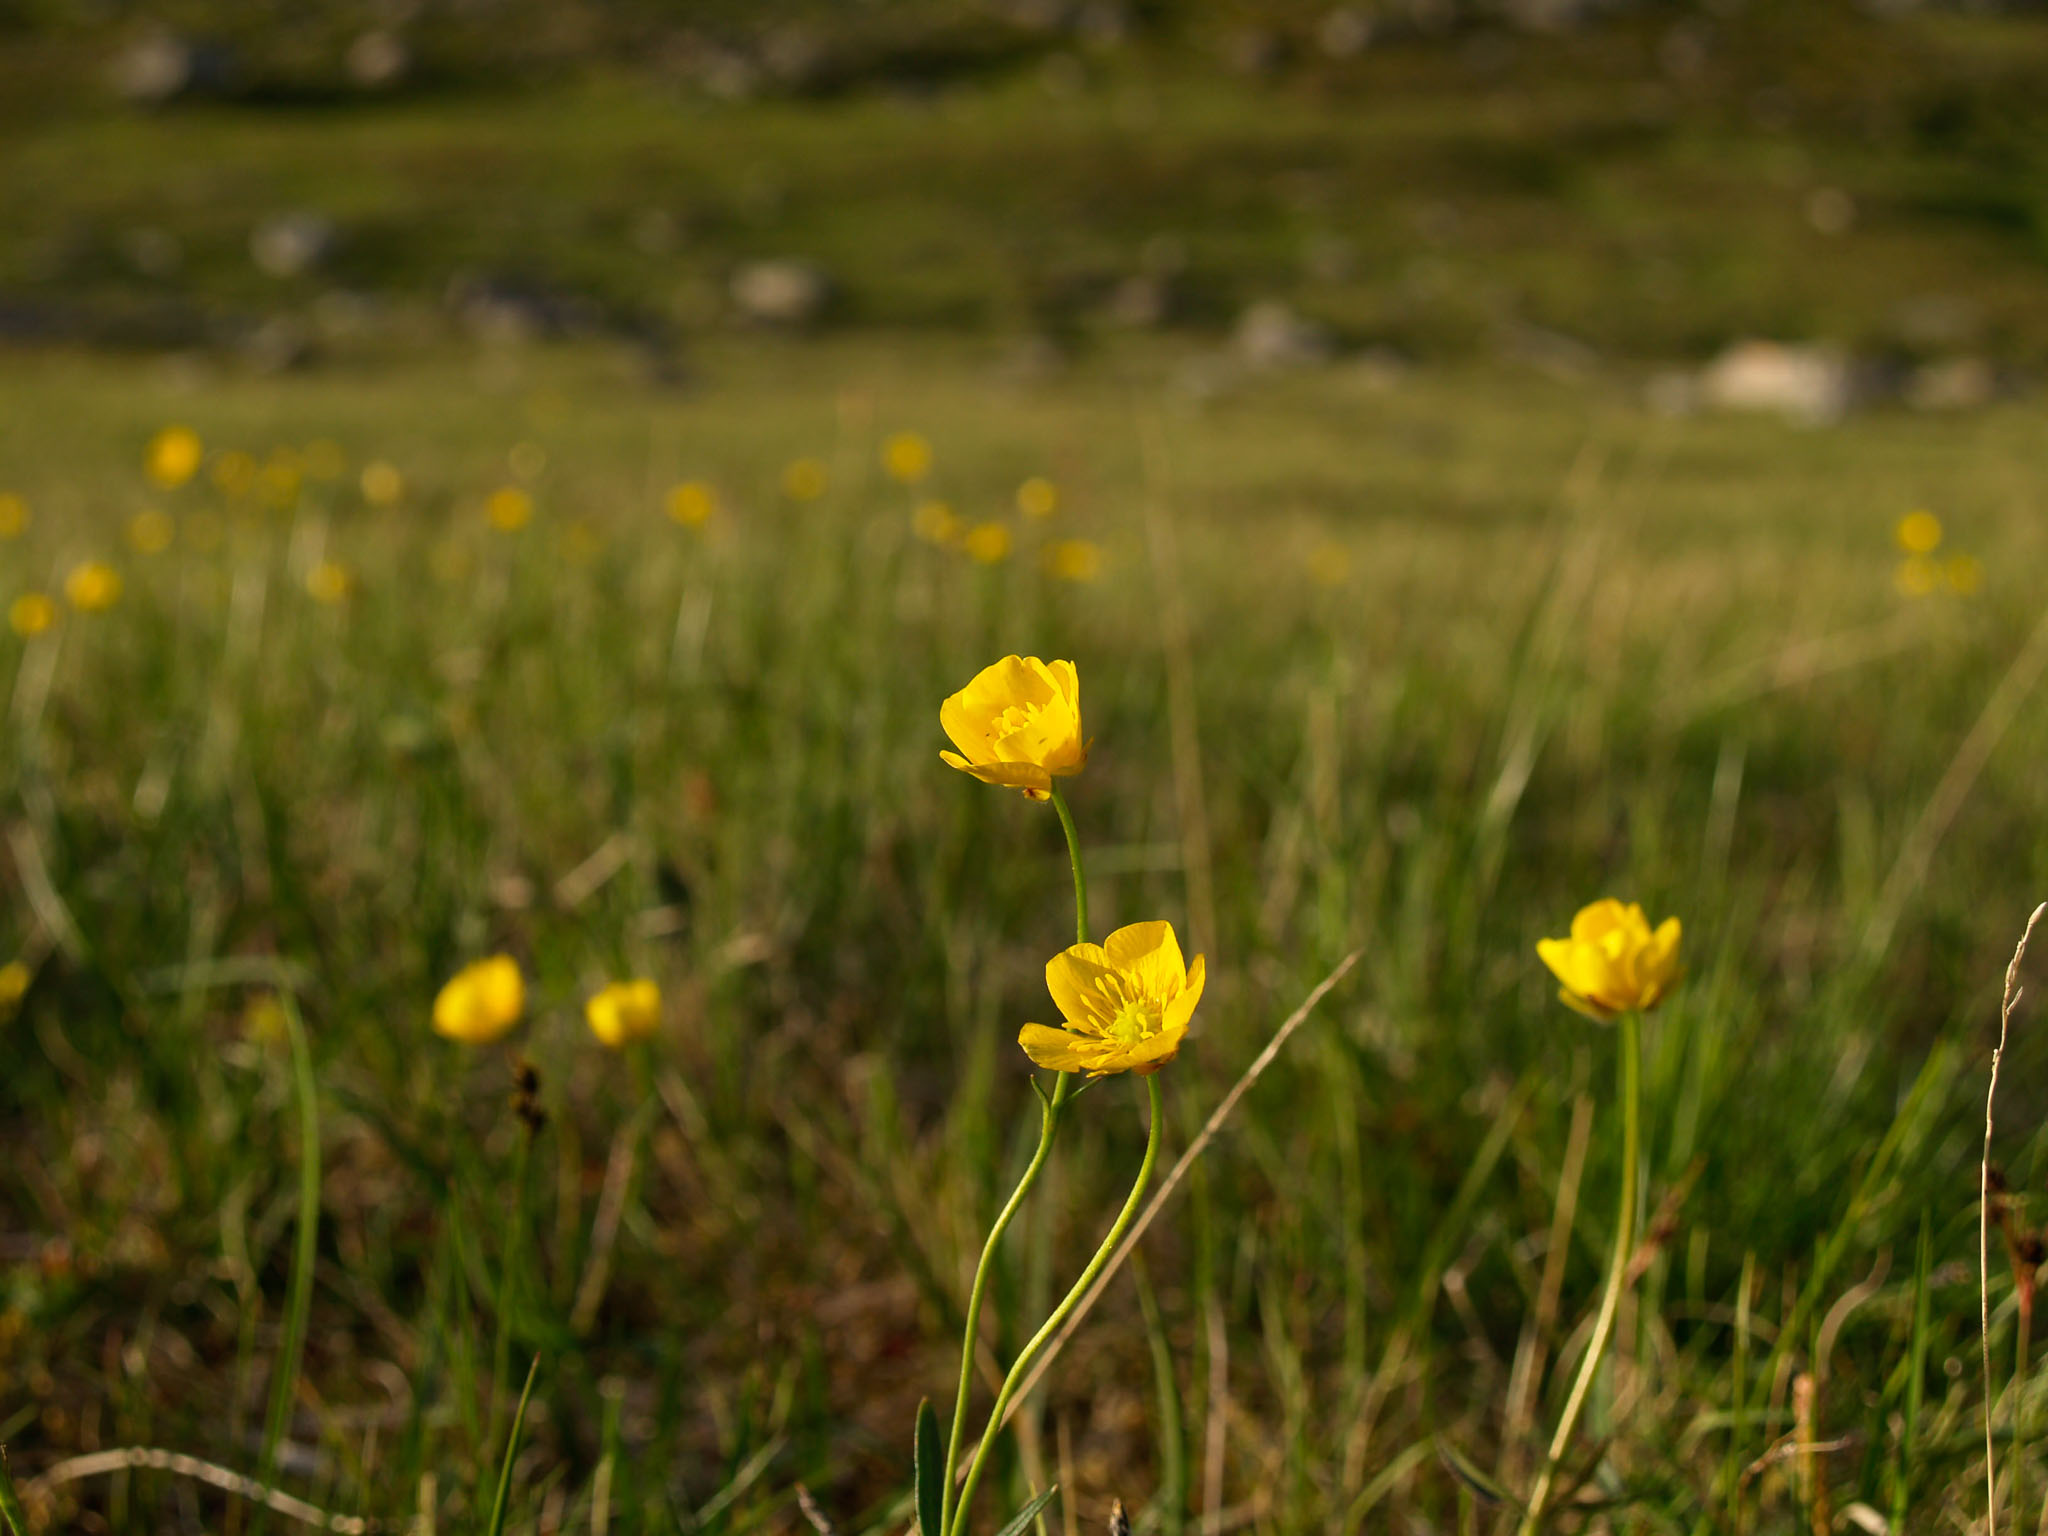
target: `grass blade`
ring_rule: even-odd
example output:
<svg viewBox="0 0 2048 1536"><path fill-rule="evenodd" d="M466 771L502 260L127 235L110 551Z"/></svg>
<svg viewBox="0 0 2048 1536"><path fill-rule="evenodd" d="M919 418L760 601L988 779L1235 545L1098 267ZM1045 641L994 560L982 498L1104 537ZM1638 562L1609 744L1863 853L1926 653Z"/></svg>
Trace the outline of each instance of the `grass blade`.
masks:
<svg viewBox="0 0 2048 1536"><path fill-rule="evenodd" d="M1001 1531L998 1536L1021 1536L1032 1524L1040 1513L1058 1492L1059 1484L1054 1484L1032 1499Z"/></svg>
<svg viewBox="0 0 2048 1536"><path fill-rule="evenodd" d="M258 1469L258 1479L267 1486L275 1486L279 1456L297 1384L310 1307L317 1248L321 1179L321 1156L316 1082L304 1025L295 994L288 988L280 988L276 996L287 1028L300 1130L298 1205L296 1235L285 1322Z"/></svg>
<svg viewBox="0 0 2048 1536"><path fill-rule="evenodd" d="M919 1527L925 1536L943 1536L942 1500L944 1489L943 1458L936 1415L928 1399L922 1399L917 1410L914 1438L914 1488Z"/></svg>
<svg viewBox="0 0 2048 1536"><path fill-rule="evenodd" d="M485 1536L500 1536L507 1516L512 1478L526 1413L538 1371L539 1358L535 1355L509 1430L494 1502Z"/></svg>
<svg viewBox="0 0 2048 1536"><path fill-rule="evenodd" d="M0 1520L4 1520L6 1529L13 1536L29 1536L29 1525L8 1470L4 1447L0 1447Z"/></svg>

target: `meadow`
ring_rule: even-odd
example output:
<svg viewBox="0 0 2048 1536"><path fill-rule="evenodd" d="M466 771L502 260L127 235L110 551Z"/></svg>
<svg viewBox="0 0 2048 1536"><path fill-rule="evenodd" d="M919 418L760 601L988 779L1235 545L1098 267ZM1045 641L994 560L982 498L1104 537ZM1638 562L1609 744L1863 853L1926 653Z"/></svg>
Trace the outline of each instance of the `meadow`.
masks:
<svg viewBox="0 0 2048 1536"><path fill-rule="evenodd" d="M302 1378L284 1400L282 1484L316 1507L427 1530L475 1523L526 1359L542 1360L513 1486L512 1529L799 1530L798 1483L848 1532L905 1525L910 1409L948 1394L947 1352L981 1231L1029 1148L1031 1100L1015 1028L1047 1011L1040 970L1073 919L1051 812L943 767L937 702L1006 650L1076 659L1094 755L1071 789L1097 927L1168 914L1211 976L1193 1040L1163 1078L1175 1151L1309 986L1354 948L1363 958L1260 1082L1053 1371L997 1466L1010 1493L1062 1482L1049 1522L1093 1527L1120 1496L1149 1531L1441 1529L1499 1518L1458 1472L1523 1486L1593 1303L1617 1184L1611 1031L1562 1008L1532 946L1609 891L1683 918L1687 979L1647 1024L1643 1203L1654 1237L1589 1413L1594 1523L1615 1530L1804 1529L1816 1499L1959 1530L1982 1517L1975 1199L1984 1073L2006 957L2042 887L2038 412L2024 404L1958 420L1877 415L1828 430L1647 415L1626 393L1507 369L1422 372L1399 387L1343 367L1198 400L1173 390L1174 346L1140 347L1041 387L993 375L984 348L868 339L713 349L700 391L655 393L605 349L543 350L479 374L466 353L403 371L274 379L50 353L7 373L7 462L31 521L7 547L11 599L95 558L119 570L119 601L10 641L8 946L34 973L8 1024L4 1423L14 1477L63 1529L249 1528L253 1509L162 1469L38 1485L65 1457L145 1445L254 1470L292 1283L304 1131L279 995L299 999L317 1094L318 1212ZM1003 1358L1092 1246L1144 1138L1122 1078L1091 1092L996 1271L988 1343ZM434 993L461 964L502 949L529 975L527 1022L502 1046L460 1047L429 1030ZM2006 1065L1999 1153L2021 1210L2040 1177L2039 1050L2022 1015ZM602 1050L580 1017L590 990L641 973L664 990L661 1033L637 1056ZM1894 524L1924 506L1945 522L1936 591L1909 592ZM1010 534L999 560L918 536L933 497ZM169 422L208 445L201 472L170 491L144 478L145 446ZM913 490L883 472L883 443L908 429L932 444L930 477ZM2012 1359L2016 1281L1993 1253L1994 1352ZM1795 1377L1814 1380L1808 1457L1786 1457ZM1098 552L1090 580L1055 574L1045 551L1073 539ZM716 487L708 521L669 517L672 485ZM2008 1463L2028 1458L2024 1394L2005 1394ZM532 1140L511 1105L523 1060L545 1121ZM490 515L504 487L524 489L532 519L508 533ZM1049 517L1014 506L1030 476L1058 488ZM792 498L786 467L808 457L824 483Z"/></svg>
<svg viewBox="0 0 2048 1536"><path fill-rule="evenodd" d="M729 97L687 81L673 57L747 21L710 5L680 43L638 10L512 1L414 16L415 75L378 95L340 73L357 13L316 4L290 29L193 2L163 16L239 49L234 89L137 109L104 84L116 29L56 6L0 7L0 823L0 1484L23 1531L472 1531L888 1536L914 1528L912 1426L922 1399L949 1418L978 1255L1041 1124L1020 1026L1055 1021L1045 970L1077 922L1061 815L947 767L939 704L1009 653L1074 662L1090 755L1066 780L1093 934L1164 917L1208 977L1190 1037L1160 1074L1088 1087L991 1263L969 1424L1099 1243L1145 1154L1149 1088L1174 1160L1314 989L1332 975L995 1442L968 1536L1058 1485L1039 1536L1130 1526L1144 1535L1515 1531L1584 1359L1596 1359L1543 1528L1593 1533L1987 1532L1987 1427L2000 1530L2048 1527L2048 1406L2029 1360L2048 1164L2048 1046L2025 999L1998 1067L1995 1207L1980 1201L1986 1094L2014 944L2048 887L2044 470L2038 23L1975 11L1651 5L1537 37L1485 18L1328 49L1324 6L1273 5L1250 68L1231 6L1131 7L1119 37L905 0L845 12L767 1L850 72ZM1606 895L1681 921L1683 978L1641 1020L1639 1156L1622 1156L1621 1025L1573 1012L1536 949ZM1883 387L1827 426L1692 411L1664 383L1746 335L1829 342ZM435 1028L450 978L500 954L524 977L513 1030L466 1044ZM793 255L829 280L806 325L761 325L736 312L746 264ZM631 977L660 989L651 1036L608 1050L585 1003ZM1891 383L1959 359L1992 384L1964 410L1908 410ZM1266 368L1231 334L1259 301L1280 302L1315 341Z"/></svg>

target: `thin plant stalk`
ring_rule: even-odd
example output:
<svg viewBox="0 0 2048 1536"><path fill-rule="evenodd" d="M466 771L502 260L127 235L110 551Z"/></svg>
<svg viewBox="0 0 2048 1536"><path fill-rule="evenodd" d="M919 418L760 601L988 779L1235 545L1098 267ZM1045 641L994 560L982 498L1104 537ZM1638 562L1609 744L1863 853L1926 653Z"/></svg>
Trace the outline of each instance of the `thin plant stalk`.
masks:
<svg viewBox="0 0 2048 1536"><path fill-rule="evenodd" d="M1535 1536L1541 1525L1560 1464L1570 1444L1588 1394L1610 1340L1633 1253L1640 1129L1640 1017L1635 1011L1621 1014L1617 1026L1620 1037L1623 1112L1624 1116L1620 1198L1613 1257L1593 1333L1519 1527L1520 1536Z"/></svg>
<svg viewBox="0 0 2048 1536"><path fill-rule="evenodd" d="M485 1446L487 1452L496 1445L503 1425L511 1357L511 1328L515 1294L525 1236L525 1205L528 1167L533 1133L522 1123L515 1151L512 1182L513 1206L508 1227L498 1286L492 1370L490 1381L491 1402Z"/></svg>
<svg viewBox="0 0 2048 1536"><path fill-rule="evenodd" d="M969 1404L980 1313L1000 1243L1048 1160L1074 1074L1060 1072L1049 1099L1041 1094L1041 1133L1039 1143L1020 1180L992 1225L977 1265L966 1310L958 1387L944 1467L941 1513L942 1530L949 1528L955 1479ZM1077 943L1088 943L1086 879L1077 828L1062 792L1055 782L1051 796L1066 838L1074 877Z"/></svg>
<svg viewBox="0 0 2048 1536"><path fill-rule="evenodd" d="M275 1485L279 1456L296 1390L310 1307L317 1246L321 1175L320 1141L316 1082L304 1025L296 999L288 988L276 994L287 1030L299 1124L299 1180L296 1236L285 1321L258 1468L261 1483Z"/></svg>
<svg viewBox="0 0 2048 1536"><path fill-rule="evenodd" d="M964 1536L974 1494L1003 1417L1032 1363L1058 1331L1070 1312L1078 1305L1112 1255L1135 1216L1151 1178L1162 1138L1163 1102L1156 1072L1145 1078L1150 1110L1150 1125L1145 1153L1130 1195L1093 1257L1071 1289L1019 1354L1008 1372L989 1414L989 1428L970 1460L954 1513L947 1528L949 1536Z"/></svg>

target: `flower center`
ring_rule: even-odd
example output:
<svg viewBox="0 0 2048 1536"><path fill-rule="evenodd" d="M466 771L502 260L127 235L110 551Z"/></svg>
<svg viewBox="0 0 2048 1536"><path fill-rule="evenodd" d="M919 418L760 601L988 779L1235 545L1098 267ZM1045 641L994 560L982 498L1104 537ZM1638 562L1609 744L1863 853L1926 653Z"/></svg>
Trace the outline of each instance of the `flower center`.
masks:
<svg viewBox="0 0 2048 1536"><path fill-rule="evenodd" d="M1158 1035L1163 1030L1164 1000L1135 994L1124 977L1106 975L1096 983L1114 1012L1104 1031L1106 1038L1123 1045L1134 1045Z"/></svg>
<svg viewBox="0 0 2048 1536"><path fill-rule="evenodd" d="M989 734L991 740L1000 740L1024 731L1035 729L1041 724L1042 712L1038 704L1018 703L1007 706L993 721Z"/></svg>

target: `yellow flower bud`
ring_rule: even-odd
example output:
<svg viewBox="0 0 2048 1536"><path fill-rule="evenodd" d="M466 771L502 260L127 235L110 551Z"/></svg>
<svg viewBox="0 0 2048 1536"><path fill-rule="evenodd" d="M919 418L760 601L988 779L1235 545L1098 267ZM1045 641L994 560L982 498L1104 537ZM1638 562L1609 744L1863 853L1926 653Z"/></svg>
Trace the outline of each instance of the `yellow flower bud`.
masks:
<svg viewBox="0 0 2048 1536"><path fill-rule="evenodd" d="M465 967L442 988L434 1003L432 1021L436 1033L465 1044L482 1045L498 1039L517 1023L525 1007L525 984L517 963L510 956L499 954Z"/></svg>
<svg viewBox="0 0 2048 1536"><path fill-rule="evenodd" d="M661 999L658 986L652 980L642 978L609 984L588 999L585 1009L586 1020L593 1034L601 1044L615 1050L653 1035L659 1027L661 1015Z"/></svg>
<svg viewBox="0 0 2048 1536"><path fill-rule="evenodd" d="M1652 932L1641 906L1606 898L1587 906L1574 917L1569 938L1541 940L1537 954L1563 985L1559 998L1572 1008L1604 1023L1622 1012L1647 1011L1658 1004L1683 973L1677 959L1682 927L1677 917L1668 918Z"/></svg>

